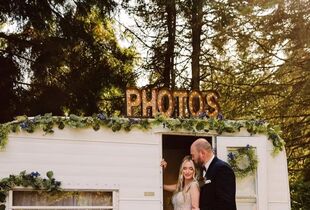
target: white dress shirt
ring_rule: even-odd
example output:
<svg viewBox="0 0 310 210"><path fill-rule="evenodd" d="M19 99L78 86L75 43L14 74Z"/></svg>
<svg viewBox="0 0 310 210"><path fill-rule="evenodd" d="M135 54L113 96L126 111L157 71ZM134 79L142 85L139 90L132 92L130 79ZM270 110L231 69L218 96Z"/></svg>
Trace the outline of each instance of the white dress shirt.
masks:
<svg viewBox="0 0 310 210"><path fill-rule="evenodd" d="M206 161L208 162L204 164L204 166L206 170L204 172L203 170L203 176L207 175L206 174L206 171L207 171L211 163L215 156L214 157L214 153L211 158L210 157L209 161Z"/></svg>

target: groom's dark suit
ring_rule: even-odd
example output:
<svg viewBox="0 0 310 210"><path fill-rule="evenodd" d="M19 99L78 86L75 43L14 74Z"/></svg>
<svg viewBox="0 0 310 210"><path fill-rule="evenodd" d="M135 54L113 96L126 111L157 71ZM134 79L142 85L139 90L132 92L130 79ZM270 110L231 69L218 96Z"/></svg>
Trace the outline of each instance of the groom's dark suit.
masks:
<svg viewBox="0 0 310 210"><path fill-rule="evenodd" d="M200 210L236 210L236 206L235 197L236 189L235 176L233 171L229 165L225 162L221 160L216 157L215 156L206 172L206 179L205 184L201 187L200 196Z"/></svg>

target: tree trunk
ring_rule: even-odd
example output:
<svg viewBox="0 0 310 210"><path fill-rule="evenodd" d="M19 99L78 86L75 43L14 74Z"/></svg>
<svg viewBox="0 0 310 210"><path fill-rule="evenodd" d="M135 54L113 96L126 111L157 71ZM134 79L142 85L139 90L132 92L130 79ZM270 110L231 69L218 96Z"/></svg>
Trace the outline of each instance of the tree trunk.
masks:
<svg viewBox="0 0 310 210"><path fill-rule="evenodd" d="M167 1L166 5L167 19L168 34L167 47L165 56L164 75L164 86L166 87L170 87L170 84L172 89L174 89L175 85L175 81L174 62L174 52L175 42L176 22L176 13L175 0L169 0L171 1Z"/></svg>
<svg viewBox="0 0 310 210"><path fill-rule="evenodd" d="M200 68L199 64L201 49L201 37L203 21L202 19L203 17L203 1L201 0L196 0L192 2L192 49L192 66L191 64L192 70L192 80L191 85L192 89L199 90L200 76Z"/></svg>

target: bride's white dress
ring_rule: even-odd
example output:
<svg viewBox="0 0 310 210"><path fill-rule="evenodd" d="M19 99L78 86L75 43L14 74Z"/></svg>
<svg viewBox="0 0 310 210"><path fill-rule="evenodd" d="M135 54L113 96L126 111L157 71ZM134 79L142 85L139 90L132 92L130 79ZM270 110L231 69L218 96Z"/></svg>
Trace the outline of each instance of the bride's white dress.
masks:
<svg viewBox="0 0 310 210"><path fill-rule="evenodd" d="M199 188L198 182L194 181L187 186L185 188L183 191L175 193L172 198L172 203L174 207L174 210L190 210L192 209L192 205L190 193L190 188L194 186L194 187L198 186Z"/></svg>

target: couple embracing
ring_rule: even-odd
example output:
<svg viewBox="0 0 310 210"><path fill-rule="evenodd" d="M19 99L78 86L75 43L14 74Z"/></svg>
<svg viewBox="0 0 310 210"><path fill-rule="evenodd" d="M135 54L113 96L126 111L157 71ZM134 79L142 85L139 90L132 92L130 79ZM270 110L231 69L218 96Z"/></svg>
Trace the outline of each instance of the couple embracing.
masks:
<svg viewBox="0 0 310 210"><path fill-rule="evenodd" d="M199 137L191 146L190 150L191 156L186 156L183 160L180 168L178 182L176 185L164 185L164 189L168 191L174 192L172 199L174 210L236 210L236 204L235 200L236 186L234 172L228 164L214 156L210 143L205 139ZM195 163L201 169L203 178L203 184L198 183L197 170ZM166 168L166 162L162 160L162 166Z"/></svg>

